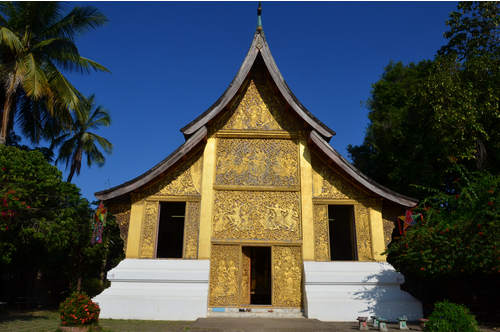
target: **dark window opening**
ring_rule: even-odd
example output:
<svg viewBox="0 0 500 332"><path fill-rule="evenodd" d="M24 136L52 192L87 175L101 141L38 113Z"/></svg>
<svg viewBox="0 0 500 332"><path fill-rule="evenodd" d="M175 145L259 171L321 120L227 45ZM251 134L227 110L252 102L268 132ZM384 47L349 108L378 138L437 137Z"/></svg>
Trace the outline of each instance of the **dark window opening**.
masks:
<svg viewBox="0 0 500 332"><path fill-rule="evenodd" d="M184 227L186 204L185 202L160 202L160 214L158 230L157 247L157 258L183 258Z"/></svg>
<svg viewBox="0 0 500 332"><path fill-rule="evenodd" d="M328 208L330 249L331 260L356 260L355 242L353 210L353 205L330 205Z"/></svg>

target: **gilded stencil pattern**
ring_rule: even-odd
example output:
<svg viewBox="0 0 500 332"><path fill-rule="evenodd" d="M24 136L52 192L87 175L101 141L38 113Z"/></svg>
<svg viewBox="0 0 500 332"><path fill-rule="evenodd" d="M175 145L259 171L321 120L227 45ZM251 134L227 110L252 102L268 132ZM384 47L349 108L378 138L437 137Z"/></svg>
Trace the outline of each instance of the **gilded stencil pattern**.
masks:
<svg viewBox="0 0 500 332"><path fill-rule="evenodd" d="M251 262L249 248L245 246L242 250L242 262L241 285L241 304L250 304L251 299L250 292L250 282Z"/></svg>
<svg viewBox="0 0 500 332"><path fill-rule="evenodd" d="M200 195L202 167L202 154L199 153L166 177L158 183L147 189L142 195L142 197L148 197L152 195Z"/></svg>
<svg viewBox="0 0 500 332"><path fill-rule="evenodd" d="M387 248L392 239L392 234L396 226L397 218L402 215L404 215L404 209L393 208L389 209L384 207L382 210L383 226L384 232L384 236L385 248Z"/></svg>
<svg viewBox="0 0 500 332"><path fill-rule="evenodd" d="M369 198L367 195L340 176L325 164L317 157L313 154L312 158L313 174L313 197L316 198L339 199L360 199Z"/></svg>
<svg viewBox="0 0 500 332"><path fill-rule="evenodd" d="M371 242L369 220L369 207L359 204L354 205L355 215L356 233L358 253L358 261L372 261Z"/></svg>
<svg viewBox="0 0 500 332"><path fill-rule="evenodd" d="M273 249L274 275L273 288L273 305L279 307L301 307L302 301L301 281L302 271L302 262L301 247L297 246L274 246Z"/></svg>
<svg viewBox="0 0 500 332"><path fill-rule="evenodd" d="M299 240L301 236L300 228L299 199L299 192L263 192L241 191L216 191L214 202L213 238L220 239L256 239L279 240Z"/></svg>
<svg viewBox="0 0 500 332"><path fill-rule="evenodd" d="M186 210L185 229L185 249L184 258L191 259L196 259L198 251L198 242L199 216L200 202L187 202Z"/></svg>
<svg viewBox="0 0 500 332"><path fill-rule="evenodd" d="M129 225L130 221L130 217L131 205L127 205L111 205L109 208L109 212L116 216L116 222L119 226L120 232L120 236L124 242L124 247L123 249L126 253Z"/></svg>
<svg viewBox="0 0 500 332"><path fill-rule="evenodd" d="M247 88L238 101L234 103L227 115L217 123L217 129L242 130L267 130L294 131L300 129L297 125L293 123L280 104L263 76L253 76Z"/></svg>
<svg viewBox="0 0 500 332"><path fill-rule="evenodd" d="M314 226L315 248L315 261L330 261L329 245L328 210L328 205L314 205Z"/></svg>
<svg viewBox="0 0 500 332"><path fill-rule="evenodd" d="M215 184L218 185L293 186L299 184L298 167L298 145L296 141L290 140L241 139L219 139L217 144L217 154L216 175Z"/></svg>
<svg viewBox="0 0 500 332"><path fill-rule="evenodd" d="M143 226L142 230L141 253L141 258L153 258L154 254L156 235L157 224L158 212L158 201L147 201L146 204L146 212Z"/></svg>
<svg viewBox="0 0 500 332"><path fill-rule="evenodd" d="M211 268L210 275L210 287L209 306L239 306L239 276L240 246L236 245L213 245L210 264Z"/></svg>

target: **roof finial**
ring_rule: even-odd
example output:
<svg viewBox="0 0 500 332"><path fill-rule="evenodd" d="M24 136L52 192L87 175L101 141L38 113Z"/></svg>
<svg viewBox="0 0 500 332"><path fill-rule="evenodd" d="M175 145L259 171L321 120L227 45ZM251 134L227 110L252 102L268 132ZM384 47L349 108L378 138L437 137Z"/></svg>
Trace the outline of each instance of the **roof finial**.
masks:
<svg viewBox="0 0 500 332"><path fill-rule="evenodd" d="M257 29L258 31L262 31L263 27L262 29L261 13L262 11L261 5L261 1L259 1L258 12L257 10L258 18Z"/></svg>

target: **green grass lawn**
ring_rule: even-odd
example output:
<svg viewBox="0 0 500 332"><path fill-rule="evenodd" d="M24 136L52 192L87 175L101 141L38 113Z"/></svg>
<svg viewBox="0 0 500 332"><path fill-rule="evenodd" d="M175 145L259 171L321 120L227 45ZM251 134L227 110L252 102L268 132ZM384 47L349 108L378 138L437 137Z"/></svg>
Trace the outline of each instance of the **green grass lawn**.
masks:
<svg viewBox="0 0 500 332"><path fill-rule="evenodd" d="M0 332L5 332L9 331L16 332L54 332L60 324L59 314L57 310L11 310L7 312L0 313ZM180 332L186 330L192 322L180 321L152 321L130 320L119 320L101 319L100 324L104 332L131 332L154 331L173 331Z"/></svg>

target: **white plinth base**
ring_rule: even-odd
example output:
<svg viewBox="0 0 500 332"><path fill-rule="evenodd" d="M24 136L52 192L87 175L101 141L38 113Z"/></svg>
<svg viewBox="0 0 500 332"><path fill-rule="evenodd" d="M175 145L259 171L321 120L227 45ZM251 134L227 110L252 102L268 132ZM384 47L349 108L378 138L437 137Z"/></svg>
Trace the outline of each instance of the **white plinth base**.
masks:
<svg viewBox="0 0 500 332"><path fill-rule="evenodd" d="M169 320L195 320L200 317L207 317L209 270L209 260L163 260L141 259L125 259L115 268L108 272L107 277L111 282L111 286L92 300L98 303L101 309L100 318L111 319Z"/></svg>
<svg viewBox="0 0 500 332"><path fill-rule="evenodd" d="M307 318L314 318L324 321L355 321L358 316L371 316L376 315L395 322L397 317L407 316L409 321L423 317L422 306L419 301L400 289L400 285L404 282L404 276L396 271L389 263L367 262L304 262L305 282L305 306Z"/></svg>

